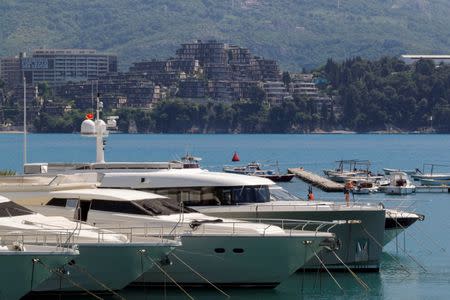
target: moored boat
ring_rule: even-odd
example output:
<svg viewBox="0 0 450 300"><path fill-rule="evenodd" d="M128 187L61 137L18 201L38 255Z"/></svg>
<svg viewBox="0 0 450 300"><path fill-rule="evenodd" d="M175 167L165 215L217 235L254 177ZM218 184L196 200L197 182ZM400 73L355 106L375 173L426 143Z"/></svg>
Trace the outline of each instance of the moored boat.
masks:
<svg viewBox="0 0 450 300"><path fill-rule="evenodd" d="M225 166L223 169L224 172L245 175L256 176L266 178L271 180L275 182L288 182L292 180L295 175L286 173L282 174L279 170L277 171L273 170L263 169L261 164L256 162L252 162L244 166Z"/></svg>
<svg viewBox="0 0 450 300"><path fill-rule="evenodd" d="M384 187L384 192L389 195L406 195L414 193L416 188L411 182L407 174L403 172L391 172L390 175L389 180L390 178L390 184Z"/></svg>
<svg viewBox="0 0 450 300"><path fill-rule="evenodd" d="M83 291L87 290L100 291L120 290L143 274L147 270L153 267L153 264L142 264L141 252L149 253L155 261L163 260L167 254L173 250L174 246L178 246L180 242L168 241L158 239L142 241L130 241L126 235L88 225L83 223L71 221L59 215L47 216L35 212L0 195L0 229L13 231L18 235L27 235L31 232L43 235L47 245L64 246L68 244L76 244L80 253L72 264L65 266L66 272L71 275L64 278L55 273L47 279L34 287L32 291ZM38 195L46 194L37 192L16 193L20 200L25 195L35 199L40 199ZM85 214L84 205L75 213L81 216Z"/></svg>
<svg viewBox="0 0 450 300"><path fill-rule="evenodd" d="M250 286L274 287L302 266L324 247L334 245L334 233L320 232L319 229L339 225L334 222L316 222L318 229L306 230L283 229L275 225L256 223L206 216L181 205L178 201L154 194L132 190L100 189L82 189L50 192L43 206L29 206L47 215L55 215L72 216L81 203L88 203L85 222L104 228L116 231L117 229L130 227L134 228L134 237L150 237L156 234L161 235L165 238L179 238L182 245L169 255L170 263L161 264L162 272L156 267L144 273L135 283L141 284L164 285L169 281L163 273L168 273L178 283L184 285L208 285L207 281L195 274L187 265L216 285L245 287ZM36 204L32 199L22 200L23 203ZM76 206L67 205L78 198ZM296 221L297 229L304 225Z"/></svg>
<svg viewBox="0 0 450 300"><path fill-rule="evenodd" d="M0 250L0 295L1 299L19 299L27 294L47 279L51 277L53 273L67 266L70 261L76 259L79 253L76 249L64 247L45 245L45 242L39 243L35 241L41 237L37 232L31 232L19 234L9 231L4 232L2 227L0 237L1 241Z"/></svg>

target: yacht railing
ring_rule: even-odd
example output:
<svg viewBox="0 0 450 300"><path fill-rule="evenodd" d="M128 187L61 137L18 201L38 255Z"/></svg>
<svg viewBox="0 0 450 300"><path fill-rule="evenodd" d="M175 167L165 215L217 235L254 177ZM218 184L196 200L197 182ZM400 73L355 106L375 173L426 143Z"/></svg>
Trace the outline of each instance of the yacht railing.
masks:
<svg viewBox="0 0 450 300"><path fill-rule="evenodd" d="M284 230L295 231L301 230L302 231L327 232L329 232L335 227L339 225L348 224L357 224L361 223L361 220L344 220L324 221L310 220L288 219L282 219L260 218L243 218L242 220L251 222L262 223L268 223L279 227Z"/></svg>
<svg viewBox="0 0 450 300"><path fill-rule="evenodd" d="M130 241L147 237L154 237L170 239L177 239L183 236L197 235L229 235L233 236L242 235L255 235L259 236L278 235L284 235L293 236L301 231L306 232L311 232L316 234L319 232L328 232L336 226L353 222L361 222L358 220L338 220L329 222L321 221L278 219L245 219L233 221L221 221L221 219L209 219L205 220L193 220L192 222L170 223L157 224L153 223L139 227L103 227L103 229L126 235ZM274 229L274 231L269 230Z"/></svg>
<svg viewBox="0 0 450 300"><path fill-rule="evenodd" d="M254 204L258 211L262 211L265 206L270 206L274 211L274 207L289 207L293 209L303 208L308 207L315 207L317 211L319 207L328 206L334 210L348 210L349 208L355 210L360 210L388 208L403 209L410 209L417 203L417 199L399 198L386 198L373 198L374 202L365 202L359 201L360 199L351 200L351 202L347 205L343 198L330 198L326 200L316 199L311 201L303 200L286 200L278 199L271 202L275 203L281 201L288 201L293 202L300 201L304 204L271 204L270 202L263 205ZM221 207L221 211L226 208ZM334 202L337 200L338 202Z"/></svg>
<svg viewBox="0 0 450 300"><path fill-rule="evenodd" d="M69 248L76 248L76 244L75 241L67 242L70 236L70 232L66 231L51 232L29 231L28 230L24 231L0 231L0 246L11 246L16 247L18 251L23 245L52 246L55 248L55 251L65 251Z"/></svg>
<svg viewBox="0 0 450 300"><path fill-rule="evenodd" d="M359 202L355 203L351 203L348 205L345 203L334 203L327 201L319 202L321 201L315 201L307 202L305 200L303 204L273 204L269 202L262 204L255 203L236 206L220 206L220 211L227 212L233 212L237 210L239 211L239 207L243 207L247 211L251 210L256 212L269 211L279 211L280 207L284 209L282 210L297 211L295 210L305 211L305 207L310 209L306 211L318 211L323 207L328 207L334 211L349 210L349 209L362 211L370 209L370 210L381 209L383 208L379 204L371 203L363 203ZM208 210L207 209L203 211L206 215ZM211 207L211 210L213 210L217 207ZM293 202L298 202L296 201L290 201Z"/></svg>

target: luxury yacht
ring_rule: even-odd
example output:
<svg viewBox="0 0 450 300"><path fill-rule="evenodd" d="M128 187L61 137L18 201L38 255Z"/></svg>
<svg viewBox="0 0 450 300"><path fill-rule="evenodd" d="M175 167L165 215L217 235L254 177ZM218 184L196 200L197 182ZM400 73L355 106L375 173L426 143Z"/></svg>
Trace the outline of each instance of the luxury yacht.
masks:
<svg viewBox="0 0 450 300"><path fill-rule="evenodd" d="M24 235L18 236L15 233L5 232L0 228L0 289L0 299L19 299L24 296L44 281L52 276L53 272L57 272L66 266L69 261L76 259L79 252L73 248L54 246L49 246L44 243L36 243L32 244L24 243ZM34 240L38 237L31 232L28 237ZM0 198L0 207L5 199Z"/></svg>
<svg viewBox="0 0 450 300"><path fill-rule="evenodd" d="M108 291L121 289L138 278L146 271L154 267L154 263L142 263L142 255L150 256L152 261L166 261L166 256L179 242L158 239L142 241L138 240L131 242L126 235L107 230L102 230L92 226L78 222L71 221L61 216L46 216L42 215L0 196L0 229L19 236L35 236L49 245L62 246L69 244L77 244L80 254L64 267L67 276L61 276L55 273L32 290L37 291L47 291L51 290L68 291Z"/></svg>
<svg viewBox="0 0 450 300"><path fill-rule="evenodd" d="M334 235L325 230L341 225L337 222L308 222L292 221L299 228L310 225L313 230L285 230L275 225L249 222L206 216L182 205L179 201L162 196L145 192L122 189L80 189L49 192L46 202L42 198L34 200L32 196L17 201L46 215L58 215L79 218L83 221L101 228L120 232L120 228L134 227L134 235L143 238L161 234L164 238L179 237L182 245L169 255L170 261L161 264L162 271L154 268L139 278L136 283L141 284L163 285L171 282L165 275L169 274L178 284L189 285L206 285L211 282L217 285L247 287L252 286L275 287L303 265L323 248L334 246ZM318 227L326 232L321 232Z"/></svg>
<svg viewBox="0 0 450 300"><path fill-rule="evenodd" d="M335 227L332 230L342 243L340 249L336 252L340 259L333 253L324 254L324 260L329 267L342 268L341 259L348 265L356 269L377 270L383 245L399 232L418 220L423 219L421 215L409 213L407 219L392 219L392 214L385 214L385 208L379 205L367 204L355 204L347 205L333 202L315 201L304 201L288 192L269 180L257 177L206 171L199 169L169 169L150 172L115 172L104 173L99 179L101 188L128 188L152 192L182 201L185 205L208 215L219 217L314 220L328 221L337 220L350 220L346 225ZM312 268L320 267L319 261L311 260L307 265ZM399 226L395 227L389 226L393 222ZM390 210L394 212L401 213L400 211ZM272 221L275 225L280 222Z"/></svg>

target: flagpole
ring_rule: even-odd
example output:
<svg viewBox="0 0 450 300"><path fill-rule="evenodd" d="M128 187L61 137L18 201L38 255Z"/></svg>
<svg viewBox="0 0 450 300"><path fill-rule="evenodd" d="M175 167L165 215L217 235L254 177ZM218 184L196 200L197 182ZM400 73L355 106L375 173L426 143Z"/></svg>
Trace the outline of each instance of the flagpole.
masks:
<svg viewBox="0 0 450 300"><path fill-rule="evenodd" d="M24 111L23 118L23 164L25 165L27 162L27 122L26 101L26 79L24 75L23 76L23 97L24 95L23 102Z"/></svg>

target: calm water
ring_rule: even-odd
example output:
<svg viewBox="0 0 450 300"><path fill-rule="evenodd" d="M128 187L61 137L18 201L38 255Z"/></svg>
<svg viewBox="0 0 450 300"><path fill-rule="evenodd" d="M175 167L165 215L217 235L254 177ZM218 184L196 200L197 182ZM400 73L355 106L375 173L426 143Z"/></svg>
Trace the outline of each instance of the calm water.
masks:
<svg viewBox="0 0 450 300"><path fill-rule="evenodd" d="M372 160L372 171L381 171L381 167L404 168L422 168L423 163L450 163L450 135L445 135L111 135L106 150L106 159L110 161L165 161L178 158L188 151L203 158L202 166L212 170L220 170L223 165L229 164L234 151L238 151L242 162L258 161L269 164L278 161L281 169L299 166L318 172L325 168L333 167L333 160L355 158ZM273 290L226 290L235 299L289 299L298 298L335 299L385 298L390 299L450 299L450 242L449 238L450 224L450 194L426 194L400 197L387 197L381 194L355 197L355 201L366 202L383 202L387 205L407 207L426 215L426 220L416 224L398 239L402 246L406 242L407 253L398 250L394 241L386 247L382 262L382 269L379 274L358 274L371 288L367 293L358 285L352 276L346 273L333 274L343 288L344 293L337 287L326 273L316 274L297 273ZM48 161L57 162L91 161L95 159L94 140L76 135L29 135L28 162ZM0 135L0 169L12 169L20 172L22 163L22 135ZM130 288L120 293L128 299L184 299L183 294L173 288L168 290L151 288L143 289ZM221 295L210 289L189 289L190 294L197 299L220 299ZM287 190L306 196L306 185L295 179L292 183L284 184ZM344 201L341 193L328 194L315 190L316 197L329 200ZM80 296L64 296L63 299L79 299ZM450 168L441 170L450 172Z"/></svg>

